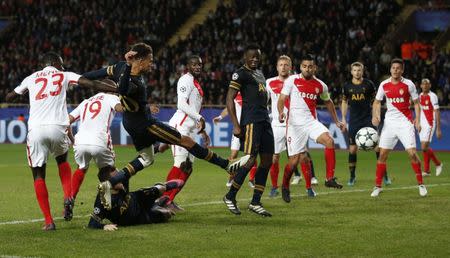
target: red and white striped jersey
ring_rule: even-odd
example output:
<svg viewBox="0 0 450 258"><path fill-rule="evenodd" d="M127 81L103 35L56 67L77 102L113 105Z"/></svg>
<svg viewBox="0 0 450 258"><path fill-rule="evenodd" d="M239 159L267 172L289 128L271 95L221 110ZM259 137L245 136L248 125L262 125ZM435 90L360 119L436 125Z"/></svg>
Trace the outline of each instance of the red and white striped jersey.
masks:
<svg viewBox="0 0 450 258"><path fill-rule="evenodd" d="M389 78L381 82L379 87L375 98L381 102L386 96L387 111L385 117L385 122L389 122L400 123L408 121L412 123L412 112L410 108L410 101L419 99L416 88L414 84L411 80L405 78L401 78L399 82L395 84L391 82L391 78Z"/></svg>
<svg viewBox="0 0 450 258"><path fill-rule="evenodd" d="M318 97L325 101L330 99L327 85L322 81L315 77L315 76L308 80L307 80L300 74L292 75L285 81L281 94L285 95L290 97L289 110L288 124L293 125L304 125L313 120L317 120L316 106Z"/></svg>
<svg viewBox="0 0 450 258"><path fill-rule="evenodd" d="M179 78L177 85L177 93L178 97L177 102L177 110L170 121L176 120L176 124L180 126L186 126L190 128L195 128L196 124L202 117L199 113L201 109L203 97L204 94L201 86L197 80L189 72Z"/></svg>
<svg viewBox="0 0 450 258"><path fill-rule="evenodd" d="M116 113L115 109L116 105L121 103L117 95L102 93L98 93L92 97L83 101L77 108L73 110L70 114L75 120L79 120L78 132L75 136L75 145L94 145L104 147L111 147L111 143L110 126Z"/></svg>
<svg viewBox="0 0 450 258"><path fill-rule="evenodd" d="M429 93L420 93L419 97L420 99L421 112L421 116L420 119L421 123L428 123L432 127L435 123L435 110L439 110L438 98L436 94L431 91L427 92Z"/></svg>
<svg viewBox="0 0 450 258"><path fill-rule="evenodd" d="M272 125L275 126L286 126L286 122L280 123L278 117L279 119L279 115L277 107L278 100L282 90L283 89L284 81L282 80L277 76L277 77L270 78L266 80L266 90L268 93L271 100ZM286 99L284 111L286 115L288 113L289 103L289 99Z"/></svg>
<svg viewBox="0 0 450 258"><path fill-rule="evenodd" d="M77 83L81 75L71 72L60 71L54 67L49 66L32 74L24 79L14 90L18 94L24 94L27 90L29 94L30 111L28 125L29 130L38 125L48 125L50 124L68 126L69 124L68 114L66 102L66 92L70 83Z"/></svg>

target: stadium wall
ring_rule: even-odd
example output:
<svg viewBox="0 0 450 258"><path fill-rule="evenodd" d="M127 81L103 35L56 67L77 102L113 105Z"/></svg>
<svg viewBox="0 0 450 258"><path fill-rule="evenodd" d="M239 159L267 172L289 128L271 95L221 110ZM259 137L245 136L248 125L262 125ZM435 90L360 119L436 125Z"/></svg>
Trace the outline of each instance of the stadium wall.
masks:
<svg viewBox="0 0 450 258"><path fill-rule="evenodd" d="M26 119L28 115L28 108L19 107L7 108L0 109L0 143L25 143L27 128L26 121L21 121L17 119L20 114L25 114ZM206 130L211 137L212 146L217 147L228 147L232 136L232 126L228 117L223 120L216 125L212 123L213 117L218 116L222 109L214 108L207 108L202 110L202 114L207 122L206 125ZM341 149L347 149L347 138L337 127L332 121L331 117L326 110L318 110L318 114L319 120L323 122L329 129L333 136L336 144L336 148ZM450 132L450 110L441 110L441 125L444 136L442 140L438 140L434 137L431 145L434 150L450 151L450 137L445 133ZM113 144L122 145L131 144L131 140L121 123L122 118L122 114L117 114L112 123L111 134L113 140ZM168 122L176 110L172 108L161 108L160 112L156 115L161 121ZM322 148L322 146L317 144L310 140L309 143L309 148ZM76 132L77 124L73 125L74 132ZM196 140L200 142L200 137Z"/></svg>

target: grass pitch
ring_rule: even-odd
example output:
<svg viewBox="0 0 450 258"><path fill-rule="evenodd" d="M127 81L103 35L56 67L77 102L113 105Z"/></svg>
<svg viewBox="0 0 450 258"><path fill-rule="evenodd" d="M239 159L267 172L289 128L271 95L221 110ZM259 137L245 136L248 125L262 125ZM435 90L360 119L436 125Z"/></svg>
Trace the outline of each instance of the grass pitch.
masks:
<svg viewBox="0 0 450 258"><path fill-rule="evenodd" d="M438 157L448 165L440 177L433 176L425 178L429 194L426 198L419 197L414 174L404 152L393 152L388 162L388 170L393 182L376 200L370 197L375 171L375 155L370 152L360 152L358 156L357 183L354 187L348 187L347 152L338 151L336 175L345 186L342 190L327 189L323 185L325 164L322 151L311 151L320 183L315 189L319 195L314 199L307 199L303 183L290 189L294 198L290 204L285 203L279 198L269 199L270 177L262 201L268 211L273 213L273 218L262 218L245 210L252 193L247 185L243 186L238 196L238 204L243 212L242 216L236 216L227 211L221 200L227 190L225 184L227 176L225 172L203 161L196 161L193 174L176 201L187 210L178 214L168 223L164 224L122 227L116 232L86 229L96 192L96 165L92 165L81 188L74 211L75 217L70 223L61 220L62 208L62 191L55 163L52 159L47 166L47 182L52 213L56 218L57 232L41 232L42 218L34 193L31 172L27 165L24 145L0 145L0 256L69 257L147 257L151 256L168 257L305 257L331 256L352 257L372 256L383 257L450 257L450 153L437 153ZM172 164L170 152L158 155L155 164L132 179L131 184L132 189L150 185L164 179ZM134 157L135 153L133 147L116 147L117 166L121 167ZM218 154L228 156L228 149L217 149ZM283 168L286 160L284 156L279 167ZM72 153L70 161L75 170Z"/></svg>

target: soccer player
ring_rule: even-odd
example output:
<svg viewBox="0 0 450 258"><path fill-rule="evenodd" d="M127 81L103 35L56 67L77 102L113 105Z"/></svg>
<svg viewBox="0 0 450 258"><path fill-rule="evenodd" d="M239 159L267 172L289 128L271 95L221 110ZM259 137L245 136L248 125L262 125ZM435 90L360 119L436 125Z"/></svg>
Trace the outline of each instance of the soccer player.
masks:
<svg viewBox="0 0 450 258"><path fill-rule="evenodd" d="M420 160L416 151L415 126L420 133L420 108L418 95L414 83L410 80L402 77L404 69L404 64L402 59L394 58L391 62L390 71L391 77L380 83L373 105L372 124L377 127L380 123L381 101L386 98L387 111L385 116L383 128L381 132L379 145L380 153L376 167L376 185L371 194L372 197L377 197L382 191L381 182L386 170L386 162L389 154L399 140L402 144L407 152L419 186L419 192L420 196L427 196L427 190L423 183ZM416 115L414 121L410 107L411 100L413 102Z"/></svg>
<svg viewBox="0 0 450 258"><path fill-rule="evenodd" d="M114 65L95 71L85 74L90 78L102 78L109 77L119 83L119 91L121 103L124 109L123 118L123 126L132 138L135 148L139 154L135 159L130 162L115 175L108 180L99 184L98 188L105 206L110 209L110 191L111 187L129 178L144 168L151 165L154 161L154 153L153 144L156 142L161 142L169 144L182 146L197 158L204 159L231 172L248 160L250 156L245 156L238 160L232 161L220 157L210 150L199 145L191 138L187 136L182 136L179 131L172 127L163 123L152 116L147 106L147 88L144 79L144 75L150 72L153 66L153 52L152 47L144 43L136 43L125 55L126 62L120 62ZM205 128L205 120L199 117L196 123L200 124L200 132Z"/></svg>
<svg viewBox="0 0 450 258"><path fill-rule="evenodd" d="M306 184L307 192L308 196L313 197L316 195L314 191L311 187L311 175L310 160L306 153L306 145L309 138L325 146L326 176L325 187L342 188L334 176L335 171L335 150L334 141L326 127L317 120L316 109L317 98L320 97L323 101L333 120L339 128L343 129L343 125L338 119L333 102L330 98L327 85L313 75L314 63L314 58L310 55L306 55L301 58L300 69L301 73L296 75L292 75L286 80L277 104L280 124L287 119L287 131L286 135L288 144L287 146L289 158L289 169L285 171L283 178L282 197L285 202L290 202L290 198L289 181L296 166L300 161L302 171ZM290 97L289 118L285 112L285 100Z"/></svg>
<svg viewBox="0 0 450 258"><path fill-rule="evenodd" d="M419 96L420 100L421 113L420 118L421 126L421 130L419 134L421 143L421 147L423 152L424 168L423 176L430 176L430 158L432 159L436 167L436 176L438 176L442 173L443 163L438 160L433 151L429 146L433 136L435 129L436 131L436 135L439 140L442 137L438 99L435 93L430 90L431 86L430 80L425 78L421 82L421 87L422 91Z"/></svg>
<svg viewBox="0 0 450 258"><path fill-rule="evenodd" d="M267 107L268 96L265 85L265 78L261 71L257 69L261 59L261 52L258 46L254 45L248 45L244 51L244 65L232 74L232 78L227 95L227 109L233 125L233 134L240 139L241 150L246 154L250 154L250 159L243 166L238 169L228 193L224 196L223 200L230 212L236 215L242 214L236 202L236 196L249 171L254 164L259 153L260 158L260 162L255 175L255 185L252 199L248 207L249 210L261 216L272 216L269 212L265 210L261 203L261 199L266 183L267 178L272 161L274 149L274 142L272 130L269 119ZM237 118L234 100L238 92L241 92L242 98L242 110L240 122Z"/></svg>
<svg viewBox="0 0 450 258"><path fill-rule="evenodd" d="M198 55L193 55L187 58L187 73L180 77L177 83L177 110L170 120L169 125L177 129L181 135L194 138L196 133L201 135L203 139L205 147L209 147L210 139L209 135L205 132L204 127L200 121L205 119L200 114L203 97L203 89L199 82L202 70L202 60ZM186 183L192 171L192 164L194 160L194 156L188 152L185 148L172 144L171 148L174 160L174 164L167 176L167 181L174 179L180 179ZM181 191L181 187L164 193L169 197L169 207L174 211L182 211L183 209L173 202L174 198ZM189 169L180 169L182 163L188 163L183 166Z"/></svg>
<svg viewBox="0 0 450 258"><path fill-rule="evenodd" d="M355 62L350 65L351 70L352 80L345 83L342 89L342 100L341 105L342 121L344 125L344 129L347 129L346 117L349 105L350 107L350 113L348 133L349 141L349 153L348 157L350 177L347 184L350 186L354 185L356 181L356 175L357 151L358 149L355 140L355 136L360 129L364 127L373 127L371 121L371 106L376 90L375 86L373 82L363 77L364 69L364 65L359 62ZM391 184L386 172L384 178L385 185ZM379 156L379 148L375 148L377 160Z"/></svg>
<svg viewBox="0 0 450 258"><path fill-rule="evenodd" d="M53 218L51 214L48 198L48 192L45 180L46 174L46 165L49 153L54 156L58 165L59 173L64 193L64 218L69 221L72 217L73 200L71 198L71 169L67 159L67 154L69 147L69 141L67 133L69 125L69 119L66 102L66 92L70 85L77 83L80 86L102 91L114 91L117 89L105 83L97 81L91 81L73 72L65 72L63 66L63 60L59 55L53 52L49 52L43 55L41 62L43 69L32 74L24 79L19 86L7 95L6 101L10 101L23 94L28 91L30 104L30 113L28 122L27 151L28 163L32 171L34 182L34 188L39 205L45 219L45 225L42 230L56 230Z"/></svg>
<svg viewBox="0 0 450 258"><path fill-rule="evenodd" d="M115 162L115 156L112 144L110 132L110 126L114 117L117 112L122 112L122 108L118 96L111 94L99 93L94 96L81 102L69 115L69 119L71 124L79 120L78 131L75 137L74 144L75 160L78 166L72 177L72 187L71 197L75 200L86 173L89 167L89 163L93 158L98 168L100 173L108 172L113 170Z"/></svg>
<svg viewBox="0 0 450 258"><path fill-rule="evenodd" d="M118 229L118 226L126 226L167 222L173 215L172 211L167 207L168 197L166 196L161 197L164 192L182 187L183 183L181 180L172 180L162 184L156 184L152 187L142 188L136 191L130 192L126 191L121 183L115 186L120 190L113 190L112 201L112 209L106 210L101 201L101 197L97 194L90 220L88 224L88 228L95 229L102 229L106 231L114 231ZM103 224L104 219L110 220L111 224Z"/></svg>

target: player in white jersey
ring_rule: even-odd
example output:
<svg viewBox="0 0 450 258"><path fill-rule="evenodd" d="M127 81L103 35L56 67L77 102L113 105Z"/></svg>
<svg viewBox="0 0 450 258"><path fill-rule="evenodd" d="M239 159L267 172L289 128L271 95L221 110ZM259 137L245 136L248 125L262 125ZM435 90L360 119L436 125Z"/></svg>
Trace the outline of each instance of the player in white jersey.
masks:
<svg viewBox="0 0 450 258"><path fill-rule="evenodd" d="M94 96L81 102L82 103L69 114L70 124L79 121L77 134L75 136L74 144L75 160L78 166L72 177L72 187L71 196L75 202L75 199L89 167L90 160L94 160L99 170L98 174L99 178L104 174L108 174L114 170L115 156L113 149L110 131L110 126L114 117L117 112L122 112L122 107L118 96L111 94L99 93Z"/></svg>
<svg viewBox="0 0 450 258"><path fill-rule="evenodd" d="M410 80L402 77L404 69L404 64L402 59L392 59L390 69L391 77L380 83L373 105L372 124L378 126L381 119L381 101L386 98L387 111L385 116L384 123L379 142L380 154L376 167L376 185L370 196L377 197L382 191L381 182L386 170L386 162L389 154L399 140L401 142L408 154L419 185L419 194L426 197L427 193L426 187L423 184L420 161L416 151L416 143L414 125L420 133L420 109L417 91L414 83ZM415 116L414 122L410 108L410 101L414 102Z"/></svg>
<svg viewBox="0 0 450 258"><path fill-rule="evenodd" d="M336 182L334 175L335 163L335 150L334 141L326 127L317 120L316 109L317 97L321 98L331 115L333 120L339 128L343 129L343 125L338 119L334 105L329 95L327 85L313 75L314 65L314 58L310 55L305 55L301 60L300 68L301 74L295 75L291 75L285 82L278 101L277 106L280 122L287 120L287 131L286 135L288 144L289 168L283 177L283 181L289 181L294 169L300 162L303 175L305 179L308 196L314 197L315 193L311 187L311 175L310 160L306 154L308 137L325 146L326 174L325 186L339 189L343 186ZM290 197L289 184L283 183L282 192L282 197L285 202L290 202ZM285 102L288 97L290 100L288 118L285 112Z"/></svg>
<svg viewBox="0 0 450 258"><path fill-rule="evenodd" d="M198 55L193 55L188 58L186 66L188 72L179 78L177 85L177 111L169 121L169 125L178 130L182 135L194 138L197 133L202 136L205 146L209 146L210 140L208 134L204 131L205 125L205 120L200 114L204 92L198 81L201 75L202 69L202 60ZM185 182L187 181L192 171L192 163L195 157L184 148L173 144L171 148L174 160L174 164L167 176L167 181L175 179L179 179ZM176 188L163 194L169 196L169 207L175 211L179 211L183 209L173 202L176 195L180 192L182 188Z"/></svg>
<svg viewBox="0 0 450 258"><path fill-rule="evenodd" d="M111 91L116 91L112 87L105 83L95 81L91 81L73 72L65 72L63 68L63 60L59 55L53 52L50 52L43 55L41 62L43 69L32 74L24 79L20 85L7 95L6 101L12 101L18 96L28 92L30 104L30 113L28 123L27 146L27 151L28 163L31 168L34 180L34 187L37 199L42 212L45 218L45 225L42 230L55 230L55 226L50 210L47 187L45 182L47 158L50 152L55 157L59 170L59 174L63 188L64 194L64 218L69 221L72 217L72 212L73 202L70 197L71 193L71 171L69 163L67 161L67 154L69 146L69 141L67 133L69 125L69 118L66 103L66 92L70 84L77 84L83 87L90 87L98 90Z"/></svg>
<svg viewBox="0 0 450 258"><path fill-rule="evenodd" d="M429 79L423 79L421 82L421 86L422 92L420 93L419 100L421 111L420 119L421 125L421 130L419 134L420 138L421 146L423 152L424 166L424 172L421 174L424 176L430 176L430 158L432 159L436 167L436 176L438 176L442 173L443 164L436 156L432 149L430 148L430 144L435 131L436 129L436 135L439 140L442 137L438 99L436 94L430 90L431 86Z"/></svg>

